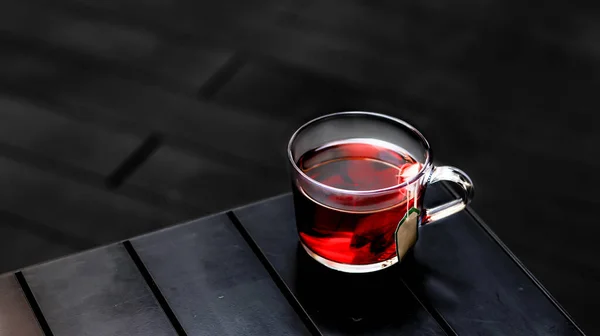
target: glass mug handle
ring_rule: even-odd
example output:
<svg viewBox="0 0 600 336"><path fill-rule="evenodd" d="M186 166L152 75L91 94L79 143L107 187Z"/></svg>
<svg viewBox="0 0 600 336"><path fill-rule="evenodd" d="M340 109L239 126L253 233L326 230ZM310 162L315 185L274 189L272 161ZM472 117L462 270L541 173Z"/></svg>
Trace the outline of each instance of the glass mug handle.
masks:
<svg viewBox="0 0 600 336"><path fill-rule="evenodd" d="M423 225L431 223L447 217L463 210L472 199L474 195L474 189L472 181L466 173L457 168L449 166L440 166L438 167L434 167L428 183L430 185L442 181L446 181L455 183L462 189L462 193L459 198L453 200L430 209L424 209L424 213L422 218L421 225Z"/></svg>

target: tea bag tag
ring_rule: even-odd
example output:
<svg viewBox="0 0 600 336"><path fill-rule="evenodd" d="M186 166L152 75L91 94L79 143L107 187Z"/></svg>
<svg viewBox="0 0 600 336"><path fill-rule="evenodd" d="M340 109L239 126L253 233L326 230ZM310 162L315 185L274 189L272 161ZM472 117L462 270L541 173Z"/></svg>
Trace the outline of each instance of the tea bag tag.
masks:
<svg viewBox="0 0 600 336"><path fill-rule="evenodd" d="M401 261L410 248L416 243L417 237L417 233L418 221L420 213L419 209L413 207L408 210L404 217L400 220L397 228L395 232L396 251L398 257L398 261Z"/></svg>

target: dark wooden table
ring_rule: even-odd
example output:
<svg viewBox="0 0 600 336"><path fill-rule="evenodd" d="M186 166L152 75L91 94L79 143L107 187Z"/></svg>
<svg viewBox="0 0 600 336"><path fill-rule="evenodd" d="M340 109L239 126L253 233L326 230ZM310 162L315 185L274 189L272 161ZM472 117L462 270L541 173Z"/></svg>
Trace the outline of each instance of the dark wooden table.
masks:
<svg viewBox="0 0 600 336"><path fill-rule="evenodd" d="M313 261L298 247L291 195L281 196L118 243L0 276L0 336L57 335L73 336L96 335L366 335L579 335L584 334L547 292L475 214L469 209L439 223L420 229L420 239L411 256L400 265L372 274L345 274L329 270ZM428 189L427 203L436 204L450 197L443 185Z"/></svg>

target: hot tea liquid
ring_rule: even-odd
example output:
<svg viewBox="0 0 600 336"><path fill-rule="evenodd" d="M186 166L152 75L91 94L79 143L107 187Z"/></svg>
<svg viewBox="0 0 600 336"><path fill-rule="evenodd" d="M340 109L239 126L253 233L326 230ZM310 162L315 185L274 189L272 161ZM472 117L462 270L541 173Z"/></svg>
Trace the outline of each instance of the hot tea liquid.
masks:
<svg viewBox="0 0 600 336"><path fill-rule="evenodd" d="M361 265L373 264L391 259L396 255L394 233L400 220L411 206L420 205L421 189L414 190L417 184L412 184L407 188L397 189L391 196L394 202L380 209L374 204L374 210L362 211L342 210L336 207L344 196L333 194L327 196L326 201L317 202L299 186L293 189L298 229L301 241L313 252L325 258L338 263ZM381 189L398 185L417 174L422 166L406 152L396 147L379 142L375 144L363 141L350 140L329 144L304 154L297 163L306 175L325 185L345 190L362 191ZM361 202L376 202L382 201L375 198L370 199L362 197Z"/></svg>

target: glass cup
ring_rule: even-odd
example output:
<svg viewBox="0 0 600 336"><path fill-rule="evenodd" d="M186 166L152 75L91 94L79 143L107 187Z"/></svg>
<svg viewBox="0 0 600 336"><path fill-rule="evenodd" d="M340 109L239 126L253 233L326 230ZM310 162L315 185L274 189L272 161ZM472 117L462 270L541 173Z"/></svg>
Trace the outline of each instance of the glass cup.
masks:
<svg viewBox="0 0 600 336"><path fill-rule="evenodd" d="M433 167L431 150L428 142L418 130L404 121L386 115L369 112L351 111L326 115L313 120L300 127L290 139L287 150L292 170L293 188L296 222L301 244L310 256L327 267L348 273L363 273L377 271L397 263L416 242L418 227L449 216L464 209L473 196L474 191L471 179L459 169L448 166ZM431 209L423 209L423 197L426 187L440 181L450 181L462 188L461 197Z"/></svg>

